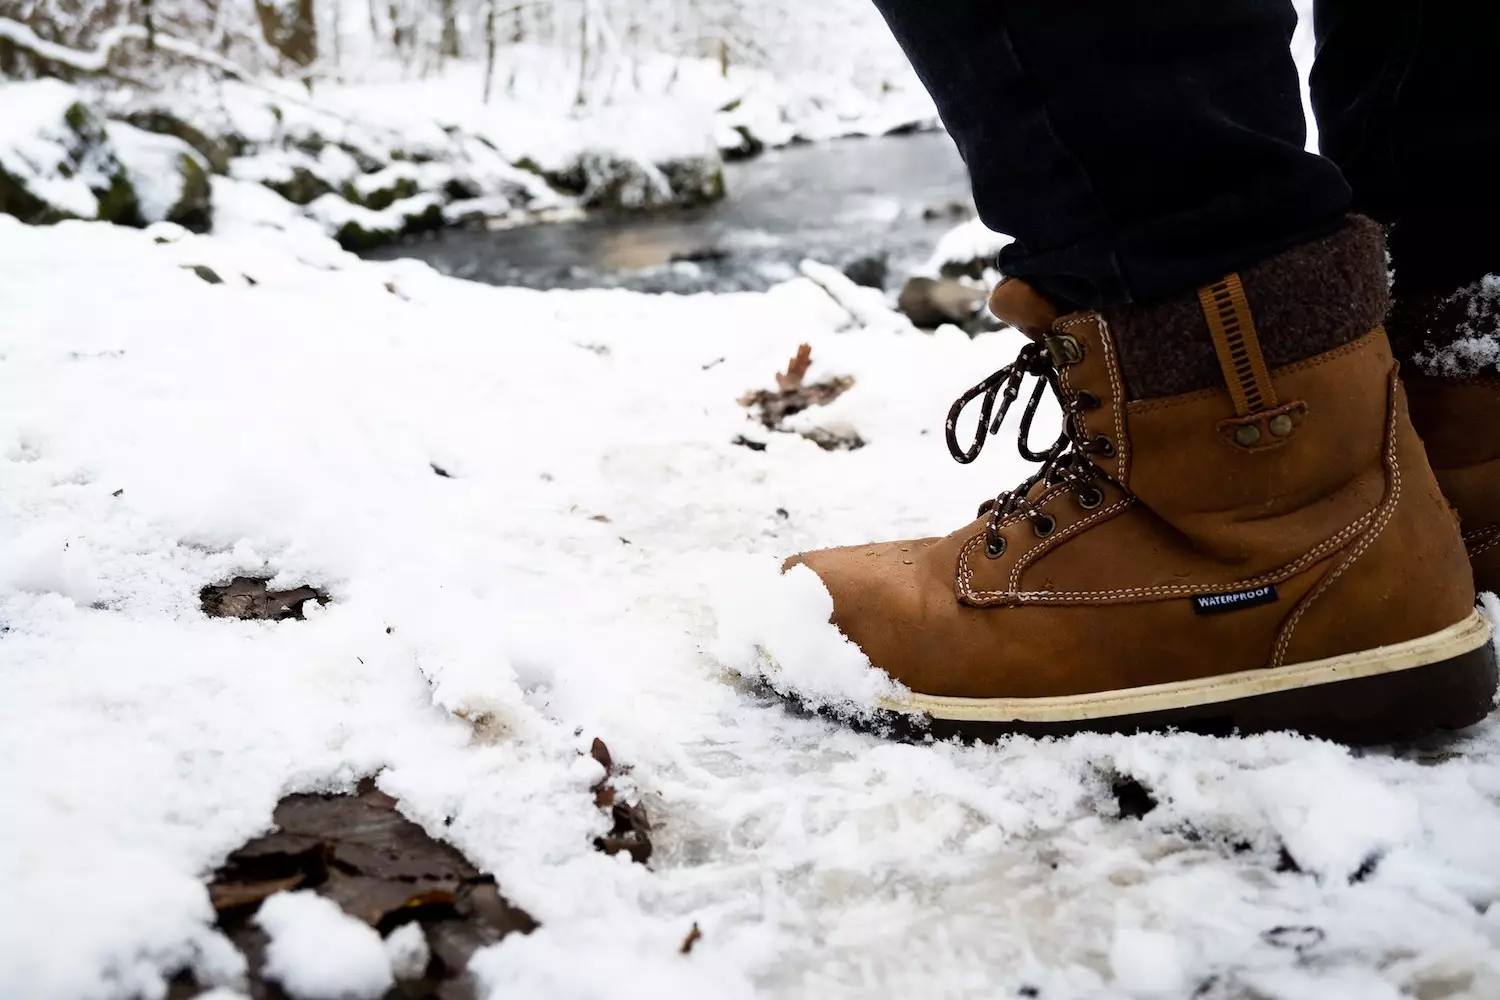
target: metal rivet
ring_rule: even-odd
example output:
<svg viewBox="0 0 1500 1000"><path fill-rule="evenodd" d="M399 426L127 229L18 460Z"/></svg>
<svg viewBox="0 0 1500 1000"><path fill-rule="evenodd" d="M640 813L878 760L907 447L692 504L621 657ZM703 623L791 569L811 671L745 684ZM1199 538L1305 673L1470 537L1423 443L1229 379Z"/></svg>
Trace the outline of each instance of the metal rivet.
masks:
<svg viewBox="0 0 1500 1000"><path fill-rule="evenodd" d="M1054 530L1056 526L1056 520L1051 515L1043 514L1033 520L1033 528L1035 533L1038 538L1044 538L1050 535Z"/></svg>
<svg viewBox="0 0 1500 1000"><path fill-rule="evenodd" d="M1261 434L1259 427L1253 424L1247 424L1239 427L1235 432L1235 439L1238 444L1248 447L1254 445L1260 440Z"/></svg>
<svg viewBox="0 0 1500 1000"><path fill-rule="evenodd" d="M1115 448L1114 444L1110 438L1104 435L1099 435L1095 440L1095 449L1103 456L1107 458L1115 456Z"/></svg>
<svg viewBox="0 0 1500 1000"><path fill-rule="evenodd" d="M1002 536L998 536L993 542L987 543L985 552L988 558L999 558L1004 552L1006 548L1006 539Z"/></svg>
<svg viewBox="0 0 1500 1000"><path fill-rule="evenodd" d="M1101 490L1094 488L1087 492L1079 494L1077 498L1079 505L1085 509L1092 509L1097 507L1103 501L1103 494Z"/></svg>
<svg viewBox="0 0 1500 1000"><path fill-rule="evenodd" d="M1291 417L1286 414L1281 414L1272 418L1269 422L1269 429L1272 434L1278 437L1286 437L1293 431L1293 422Z"/></svg>

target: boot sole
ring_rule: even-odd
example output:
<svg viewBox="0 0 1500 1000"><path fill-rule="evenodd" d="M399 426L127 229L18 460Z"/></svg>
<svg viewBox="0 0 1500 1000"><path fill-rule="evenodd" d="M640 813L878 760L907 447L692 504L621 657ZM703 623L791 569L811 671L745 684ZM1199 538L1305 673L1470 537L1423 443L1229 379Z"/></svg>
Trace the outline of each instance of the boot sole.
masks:
<svg viewBox="0 0 1500 1000"><path fill-rule="evenodd" d="M1488 622L1476 611L1462 622L1426 636L1396 644L1319 660L1186 681L1080 695L1038 698L965 699L912 694L903 699L882 701L883 723L907 731L915 724L937 738L991 739L1008 735L1061 736L1081 732L1129 732L1174 729L1220 735L1289 730L1354 746L1415 740L1440 729L1459 729L1477 723L1492 711L1497 684L1497 663Z"/></svg>

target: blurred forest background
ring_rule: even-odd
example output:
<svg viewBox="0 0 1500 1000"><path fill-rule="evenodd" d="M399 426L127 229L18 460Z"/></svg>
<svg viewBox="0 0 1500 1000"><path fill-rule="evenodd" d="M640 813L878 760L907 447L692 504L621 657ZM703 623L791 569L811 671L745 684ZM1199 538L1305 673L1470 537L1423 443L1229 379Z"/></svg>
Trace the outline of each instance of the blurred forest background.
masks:
<svg viewBox="0 0 1500 1000"><path fill-rule="evenodd" d="M891 71L894 49L867 0L608 0L40 0L0 0L0 73L13 78L111 75L127 81L159 85L175 73L204 68L245 78L269 75L298 80L315 92L319 83L426 78L458 59L485 64L481 100L515 91L525 62L506 59L507 50L531 45L571 55L572 99L578 105L604 103L621 94L642 92L641 64L663 56L715 60L726 76L733 67L773 68L785 72L842 71L859 84ZM654 85L671 88L676 82L670 74Z"/></svg>

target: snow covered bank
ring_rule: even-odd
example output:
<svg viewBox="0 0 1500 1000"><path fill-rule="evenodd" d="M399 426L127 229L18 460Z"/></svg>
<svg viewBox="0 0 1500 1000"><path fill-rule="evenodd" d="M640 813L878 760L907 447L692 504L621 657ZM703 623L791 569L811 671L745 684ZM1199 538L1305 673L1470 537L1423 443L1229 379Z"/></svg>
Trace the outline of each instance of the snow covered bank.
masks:
<svg viewBox="0 0 1500 1000"><path fill-rule="evenodd" d="M887 132L932 124L931 106L904 94L877 101L831 81L784 82L763 71L710 72L707 60L647 62L653 89L581 112L559 99L566 89L545 87L556 53L522 47L511 58L531 57L526 90L484 101L481 66L461 62L428 79L320 87L316 99L285 82L201 81L196 89L141 91L116 85L79 88L53 80L0 83L0 101L9 111L0 129L0 211L35 223L77 217L137 224L167 220L208 232L215 209L210 173L262 185L292 206L271 215L301 214L349 249L363 249L444 225L512 225L575 215L581 210L638 210L701 204L724 197L723 159L798 141Z"/></svg>
<svg viewBox="0 0 1500 1000"><path fill-rule="evenodd" d="M266 824L282 793L346 787L371 774L410 817L487 869L542 926L479 953L470 969L491 997L969 996L1286 998L1494 997L1500 978L1500 722L1442 744L1360 756L1300 739L1090 738L977 747L895 745L789 712L710 656L768 568L801 547L948 530L1020 471L1003 462L969 470L949 462L939 436L950 398L1010 357L1016 336L855 328L826 292L802 280L753 296L646 297L619 292L541 293L453 282L419 265L361 263L309 231L257 241L75 223L34 229L0 217L0 477L0 869L13 895L0 917L0 997L160 996L163 976L185 966L232 991L238 966L214 927L201 876ZM811 378L849 374L855 386L802 420L857 432L865 447L841 452L759 427L736 399L771 383L803 341L812 346ZM601 775L587 749L601 735L652 812L656 850L649 869L592 849L607 824L588 791ZM199 588L238 575L269 577L276 589L315 584L332 598L297 622L207 620L198 609ZM289 983L323 913L270 913ZM704 936L686 956L680 946L695 922Z"/></svg>

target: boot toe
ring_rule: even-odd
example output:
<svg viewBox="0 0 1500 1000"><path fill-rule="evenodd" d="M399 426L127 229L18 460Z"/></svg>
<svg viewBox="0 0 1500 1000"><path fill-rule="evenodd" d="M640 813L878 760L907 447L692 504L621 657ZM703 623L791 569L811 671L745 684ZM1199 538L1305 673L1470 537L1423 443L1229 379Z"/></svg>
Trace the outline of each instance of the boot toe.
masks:
<svg viewBox="0 0 1500 1000"><path fill-rule="evenodd" d="M834 601L831 623L863 652L871 664L901 683L918 690L926 689L931 680L924 676L932 667L921 654L922 636L928 627L924 619L935 609L928 606L935 599L953 604L951 565L945 578L934 579L933 567L922 557L937 539L926 538L811 551L791 557L783 564L783 572L802 565L816 573Z"/></svg>

